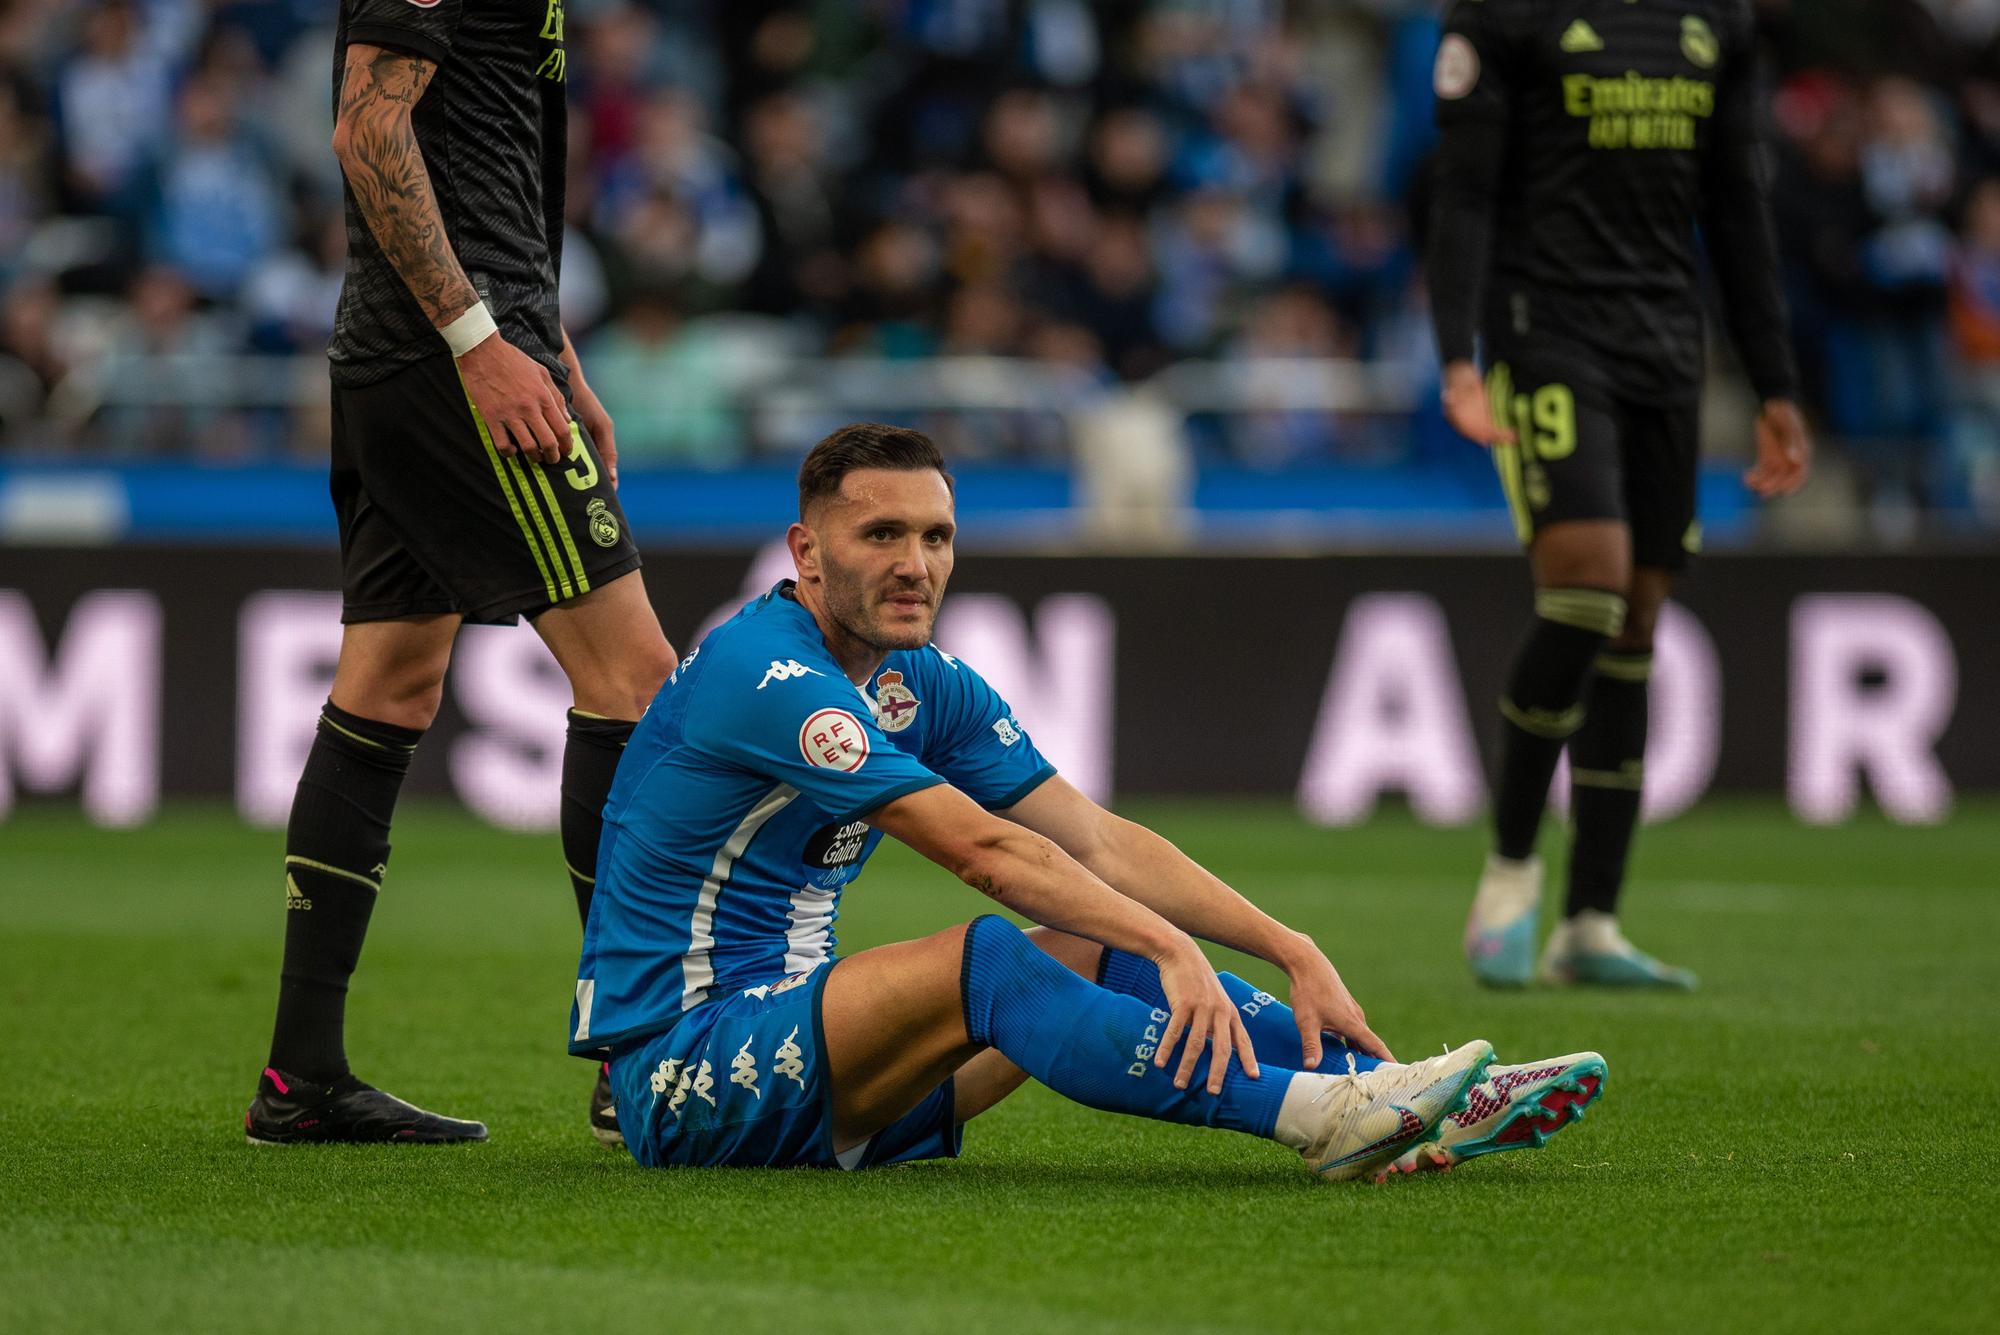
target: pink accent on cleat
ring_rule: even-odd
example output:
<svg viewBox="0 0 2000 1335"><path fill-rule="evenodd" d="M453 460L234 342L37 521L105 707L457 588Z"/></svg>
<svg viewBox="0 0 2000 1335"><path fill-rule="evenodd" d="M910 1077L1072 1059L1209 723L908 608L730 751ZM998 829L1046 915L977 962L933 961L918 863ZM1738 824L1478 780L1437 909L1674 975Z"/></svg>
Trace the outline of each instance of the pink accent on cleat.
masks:
<svg viewBox="0 0 2000 1335"><path fill-rule="evenodd" d="M270 1078L280 1093L288 1095L291 1091L282 1076L274 1068L266 1067L263 1073Z"/></svg>

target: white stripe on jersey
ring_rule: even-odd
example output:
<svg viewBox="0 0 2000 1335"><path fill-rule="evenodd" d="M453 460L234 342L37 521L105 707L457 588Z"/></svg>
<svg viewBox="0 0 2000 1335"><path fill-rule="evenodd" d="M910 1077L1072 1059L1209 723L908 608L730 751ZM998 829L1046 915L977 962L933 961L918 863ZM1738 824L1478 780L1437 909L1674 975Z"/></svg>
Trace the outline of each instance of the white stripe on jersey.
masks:
<svg viewBox="0 0 2000 1335"><path fill-rule="evenodd" d="M730 878L735 864L764 824L800 795L797 789L780 783L753 806L715 855L711 870L703 882L690 923L690 944L681 962L684 981L681 1008L684 1013L705 1001L715 976L709 952L714 948L713 922L718 896Z"/></svg>
<svg viewBox="0 0 2000 1335"><path fill-rule="evenodd" d="M805 887L791 895L784 970L787 977L805 972L825 961L836 897L833 891Z"/></svg>

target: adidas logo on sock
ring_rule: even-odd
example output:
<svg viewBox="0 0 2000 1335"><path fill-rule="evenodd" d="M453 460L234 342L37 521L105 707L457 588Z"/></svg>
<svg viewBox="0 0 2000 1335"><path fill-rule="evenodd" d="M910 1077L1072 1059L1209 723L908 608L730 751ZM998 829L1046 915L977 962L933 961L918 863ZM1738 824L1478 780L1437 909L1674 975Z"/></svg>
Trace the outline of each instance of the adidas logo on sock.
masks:
<svg viewBox="0 0 2000 1335"><path fill-rule="evenodd" d="M312 907L312 900L304 895L292 875L288 873L286 877L286 906L288 911L294 910L309 911Z"/></svg>
<svg viewBox="0 0 2000 1335"><path fill-rule="evenodd" d="M1579 17L1567 28L1560 39L1559 46L1563 52L1572 54L1603 51L1603 43L1588 23Z"/></svg>

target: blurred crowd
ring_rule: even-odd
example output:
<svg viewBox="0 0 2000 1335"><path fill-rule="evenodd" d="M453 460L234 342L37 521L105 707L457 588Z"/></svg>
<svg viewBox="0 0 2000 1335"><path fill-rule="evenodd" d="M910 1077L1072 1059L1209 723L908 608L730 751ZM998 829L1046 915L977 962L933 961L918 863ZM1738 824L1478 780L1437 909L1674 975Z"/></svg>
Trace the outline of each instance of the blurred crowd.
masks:
<svg viewBox="0 0 2000 1335"><path fill-rule="evenodd" d="M1027 359L1109 392L1189 358L1346 357L1433 370L1409 201L1428 163L1435 4L1405 0L568 0L572 158L562 304L588 373L617 417L626 460L724 466L769 448L735 394L742 368L806 358L912 360L944 355ZM306 389L253 374L197 385L173 370L214 354L297 354L305 376L329 329L342 263L339 175L330 151L331 0L0 0L0 430L4 448L237 458L312 454L324 444ZM1778 216L1810 404L1867 505L1888 518L1938 508L2000 516L2000 0L1761 0L1772 71ZM1448 449L1422 389L1415 424L1323 412L1241 413L1195 425L1201 454L1257 467L1392 466ZM1062 454L1061 431L946 432L961 452L1032 458Z"/></svg>

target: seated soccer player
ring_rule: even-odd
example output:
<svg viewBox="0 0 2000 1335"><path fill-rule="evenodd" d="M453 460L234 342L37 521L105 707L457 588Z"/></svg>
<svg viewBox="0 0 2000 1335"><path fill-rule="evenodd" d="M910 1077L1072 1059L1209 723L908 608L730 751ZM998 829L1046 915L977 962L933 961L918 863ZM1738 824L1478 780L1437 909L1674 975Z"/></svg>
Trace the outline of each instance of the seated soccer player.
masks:
<svg viewBox="0 0 2000 1335"><path fill-rule="evenodd" d="M1594 1052L1499 1068L1484 1041L1409 1065L1397 1064L1312 940L1274 921L1153 832L1104 811L1055 774L1004 701L969 667L929 642L953 560L953 484L932 441L914 430L862 424L838 430L812 450L800 470L800 518L787 535L798 571L711 634L680 665L633 734L612 786L572 1016L572 1051L610 1050L617 1121L641 1165L864 1166L957 1154L963 1125L1031 1077L1096 1109L1233 1130L1283 1143L1327 1180L1380 1175L1543 1142L1601 1093L1606 1067ZM1026 933L995 915L927 937L835 959L837 901L885 833L904 841L1004 907L1042 925ZM1206 962L1196 936L1255 954L1288 974L1291 1006Z"/></svg>

